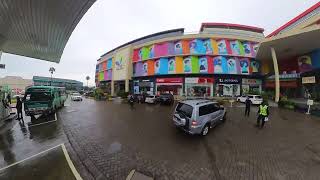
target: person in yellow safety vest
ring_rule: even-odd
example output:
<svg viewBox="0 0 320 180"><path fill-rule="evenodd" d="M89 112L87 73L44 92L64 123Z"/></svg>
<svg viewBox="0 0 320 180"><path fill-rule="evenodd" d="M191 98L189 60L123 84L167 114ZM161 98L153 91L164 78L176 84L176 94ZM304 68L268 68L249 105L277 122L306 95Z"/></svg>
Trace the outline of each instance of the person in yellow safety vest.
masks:
<svg viewBox="0 0 320 180"><path fill-rule="evenodd" d="M263 102L259 107L258 113L257 124L256 126L259 127L260 125L260 128L263 128L264 125L266 120L268 120L265 118L268 118L269 114L269 107L266 101L263 101ZM260 124L260 120L261 122L261 127Z"/></svg>

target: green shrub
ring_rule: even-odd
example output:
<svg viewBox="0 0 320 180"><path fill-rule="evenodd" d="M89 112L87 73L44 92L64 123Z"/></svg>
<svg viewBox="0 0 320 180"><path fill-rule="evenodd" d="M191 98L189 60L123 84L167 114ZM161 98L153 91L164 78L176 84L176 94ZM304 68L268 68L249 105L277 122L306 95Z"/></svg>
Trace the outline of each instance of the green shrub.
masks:
<svg viewBox="0 0 320 180"><path fill-rule="evenodd" d="M122 98L125 99L128 97L129 93L130 92L119 91L117 94L117 96Z"/></svg>
<svg viewBox="0 0 320 180"><path fill-rule="evenodd" d="M98 100L100 100L104 97L104 93L102 89L101 88L97 88L95 89L93 95L94 93L94 98Z"/></svg>

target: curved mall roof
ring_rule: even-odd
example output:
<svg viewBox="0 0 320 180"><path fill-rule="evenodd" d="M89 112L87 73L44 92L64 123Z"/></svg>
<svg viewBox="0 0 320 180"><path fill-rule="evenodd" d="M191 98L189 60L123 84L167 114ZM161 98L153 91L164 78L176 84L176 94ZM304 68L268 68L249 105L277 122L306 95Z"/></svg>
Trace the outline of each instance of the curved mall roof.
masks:
<svg viewBox="0 0 320 180"><path fill-rule="evenodd" d="M0 50L7 53L30 57L44 60L59 63L62 54L66 44L71 34L82 17L93 4L96 0L0 0Z"/></svg>

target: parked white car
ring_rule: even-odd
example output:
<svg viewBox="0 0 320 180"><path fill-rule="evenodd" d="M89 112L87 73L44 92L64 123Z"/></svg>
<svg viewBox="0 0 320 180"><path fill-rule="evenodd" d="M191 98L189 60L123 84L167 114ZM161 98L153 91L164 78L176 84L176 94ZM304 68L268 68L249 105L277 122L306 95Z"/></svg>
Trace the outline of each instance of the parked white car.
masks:
<svg viewBox="0 0 320 180"><path fill-rule="evenodd" d="M153 95L150 95L145 98L145 103L154 104L158 103L157 102L157 96Z"/></svg>
<svg viewBox="0 0 320 180"><path fill-rule="evenodd" d="M239 97L238 96L237 101L240 102L244 103L246 101L247 97L249 97L249 101L250 100L252 104L256 105L260 105L263 101L262 97L259 95L243 95Z"/></svg>
<svg viewBox="0 0 320 180"><path fill-rule="evenodd" d="M72 93L71 96L71 100L76 101L82 101L82 97L80 93Z"/></svg>

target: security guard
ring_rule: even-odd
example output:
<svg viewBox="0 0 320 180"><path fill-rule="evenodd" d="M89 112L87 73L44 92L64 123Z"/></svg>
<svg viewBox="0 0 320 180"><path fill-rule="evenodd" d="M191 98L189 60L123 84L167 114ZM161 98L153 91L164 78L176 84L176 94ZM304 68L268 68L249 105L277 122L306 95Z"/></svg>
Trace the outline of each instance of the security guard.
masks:
<svg viewBox="0 0 320 180"><path fill-rule="evenodd" d="M264 125L267 117L269 116L269 107L267 103L268 102L263 101L263 102L259 107L258 113L257 124L256 126L262 128L263 128ZM261 126L260 127L260 121L262 121L261 124Z"/></svg>

